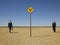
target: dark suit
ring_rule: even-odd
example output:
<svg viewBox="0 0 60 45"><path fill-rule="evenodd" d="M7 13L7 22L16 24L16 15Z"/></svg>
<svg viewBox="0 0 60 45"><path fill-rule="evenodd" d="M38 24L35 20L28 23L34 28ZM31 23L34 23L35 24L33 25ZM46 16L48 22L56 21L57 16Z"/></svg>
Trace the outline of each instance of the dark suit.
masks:
<svg viewBox="0 0 60 45"><path fill-rule="evenodd" d="M56 22L53 22L52 25L53 31L56 32Z"/></svg>
<svg viewBox="0 0 60 45"><path fill-rule="evenodd" d="M9 31L11 34L11 30L13 26L12 27L12 22L9 22L8 25Z"/></svg>

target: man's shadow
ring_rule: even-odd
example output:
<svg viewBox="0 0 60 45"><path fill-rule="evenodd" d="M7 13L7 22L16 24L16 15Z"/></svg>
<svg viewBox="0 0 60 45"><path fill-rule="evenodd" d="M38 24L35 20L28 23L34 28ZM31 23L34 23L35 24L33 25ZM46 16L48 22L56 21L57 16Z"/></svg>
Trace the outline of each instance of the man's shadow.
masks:
<svg viewBox="0 0 60 45"><path fill-rule="evenodd" d="M56 31L56 33L60 33L60 31Z"/></svg>
<svg viewBox="0 0 60 45"><path fill-rule="evenodd" d="M15 33L16 34L20 32L11 32L13 35Z"/></svg>

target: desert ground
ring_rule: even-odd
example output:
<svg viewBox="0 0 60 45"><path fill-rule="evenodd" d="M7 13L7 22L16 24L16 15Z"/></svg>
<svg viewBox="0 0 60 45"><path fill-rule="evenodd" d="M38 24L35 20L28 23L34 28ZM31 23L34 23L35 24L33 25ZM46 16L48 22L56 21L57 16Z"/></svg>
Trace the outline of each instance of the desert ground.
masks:
<svg viewBox="0 0 60 45"><path fill-rule="evenodd" d="M13 28L12 33L9 33L9 32L8 28L1 28L0 26L0 45L60 45L60 27L58 27L56 28L56 32L53 32L52 28L50 27L32 27L32 32L31 30L32 36L30 38L30 28L28 27L23 28L25 27L15 28Z"/></svg>

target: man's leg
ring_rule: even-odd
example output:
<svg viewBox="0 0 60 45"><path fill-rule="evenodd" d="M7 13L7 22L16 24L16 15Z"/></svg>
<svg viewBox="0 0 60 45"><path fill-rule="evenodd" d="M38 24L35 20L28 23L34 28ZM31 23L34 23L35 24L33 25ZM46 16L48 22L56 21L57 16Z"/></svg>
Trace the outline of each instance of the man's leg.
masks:
<svg viewBox="0 0 60 45"><path fill-rule="evenodd" d="M54 31L54 26L53 28L53 33Z"/></svg>
<svg viewBox="0 0 60 45"><path fill-rule="evenodd" d="M54 32L56 32L56 29L54 27Z"/></svg>
<svg viewBox="0 0 60 45"><path fill-rule="evenodd" d="M11 33L11 28L9 28L9 33Z"/></svg>

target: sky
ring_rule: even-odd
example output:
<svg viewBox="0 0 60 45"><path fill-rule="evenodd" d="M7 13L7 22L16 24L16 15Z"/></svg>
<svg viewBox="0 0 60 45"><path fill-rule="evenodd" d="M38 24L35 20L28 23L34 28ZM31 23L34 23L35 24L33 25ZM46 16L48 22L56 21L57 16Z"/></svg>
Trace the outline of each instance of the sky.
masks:
<svg viewBox="0 0 60 45"><path fill-rule="evenodd" d="M7 26L9 21L11 20L13 24L13 26L30 26L30 15L27 11L27 8L31 6L31 8L32 6L34 10L32 14L31 12L32 18L31 17L32 21L31 19L32 26L51 26L53 21L55 20L58 27L59 25L60 27L60 19L59 21L60 17L60 0L0 0L0 26Z"/></svg>

